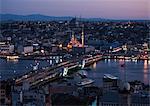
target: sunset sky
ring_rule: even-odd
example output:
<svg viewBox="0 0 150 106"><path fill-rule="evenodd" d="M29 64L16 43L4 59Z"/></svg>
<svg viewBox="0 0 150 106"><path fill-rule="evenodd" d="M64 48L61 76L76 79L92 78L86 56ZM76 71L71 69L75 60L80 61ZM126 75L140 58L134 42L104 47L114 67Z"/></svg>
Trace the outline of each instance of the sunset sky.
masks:
<svg viewBox="0 0 150 106"><path fill-rule="evenodd" d="M150 0L0 0L1 7L0 9L0 13L7 14L5 13L23 15L36 14L40 14L52 16L80 16L89 18L94 17L100 18L115 19L149 19L150 17Z"/></svg>

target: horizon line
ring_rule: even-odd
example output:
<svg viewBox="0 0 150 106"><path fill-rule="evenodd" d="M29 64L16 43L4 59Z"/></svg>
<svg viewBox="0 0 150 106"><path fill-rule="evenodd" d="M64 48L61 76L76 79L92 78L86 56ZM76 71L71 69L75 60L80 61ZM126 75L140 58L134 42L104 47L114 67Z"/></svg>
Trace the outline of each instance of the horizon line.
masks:
<svg viewBox="0 0 150 106"><path fill-rule="evenodd" d="M143 20L150 21L149 17L148 19L140 19L134 18L130 19L128 18L129 19L125 18L107 18L103 17L105 18L99 17L83 17L82 15L80 16L76 16L66 15L62 16L64 15L60 16L54 15L56 16L52 15L49 15L37 13L29 14L23 14L9 13L0 13L0 15L12 15L25 16L38 15L52 17L59 17L57 18L62 17L66 17L75 18L88 19L97 19L110 20Z"/></svg>

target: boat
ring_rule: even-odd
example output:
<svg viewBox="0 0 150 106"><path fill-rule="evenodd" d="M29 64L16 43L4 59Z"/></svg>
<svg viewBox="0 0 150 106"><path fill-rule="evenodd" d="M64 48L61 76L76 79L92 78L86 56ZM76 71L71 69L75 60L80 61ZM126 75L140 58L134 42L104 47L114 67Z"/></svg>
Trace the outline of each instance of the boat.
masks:
<svg viewBox="0 0 150 106"><path fill-rule="evenodd" d="M95 81L91 79L83 79L82 81L77 83L77 86L82 86L86 85L91 84Z"/></svg>
<svg viewBox="0 0 150 106"><path fill-rule="evenodd" d="M88 73L84 70L80 70L78 73L78 75L82 78L87 78Z"/></svg>
<svg viewBox="0 0 150 106"><path fill-rule="evenodd" d="M106 79L110 79L115 80L119 78L117 77L116 77L110 74L104 74L104 77L102 78Z"/></svg>

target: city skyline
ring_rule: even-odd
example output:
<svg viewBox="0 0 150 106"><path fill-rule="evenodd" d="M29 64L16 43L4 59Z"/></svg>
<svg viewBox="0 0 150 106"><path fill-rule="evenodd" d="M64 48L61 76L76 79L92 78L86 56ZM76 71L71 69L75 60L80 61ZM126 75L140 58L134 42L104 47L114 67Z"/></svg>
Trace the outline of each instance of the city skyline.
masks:
<svg viewBox="0 0 150 106"><path fill-rule="evenodd" d="M97 18L116 19L148 19L150 18L150 14L149 7L150 3L149 0L104 0L81 0L83 1L77 0L32 0L7 0L0 0L1 7L0 9L0 13L3 14L16 14L20 15L39 14L51 16L74 16L86 18Z"/></svg>
<svg viewBox="0 0 150 106"><path fill-rule="evenodd" d="M150 0L0 0L0 86L0 106L70 106L148 106L150 103L150 39L149 33L150 25Z"/></svg>

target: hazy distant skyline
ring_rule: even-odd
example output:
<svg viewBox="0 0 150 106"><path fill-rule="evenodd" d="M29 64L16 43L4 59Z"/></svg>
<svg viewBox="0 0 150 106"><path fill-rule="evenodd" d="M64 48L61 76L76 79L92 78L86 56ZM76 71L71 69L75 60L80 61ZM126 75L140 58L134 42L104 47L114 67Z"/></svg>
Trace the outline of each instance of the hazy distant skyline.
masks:
<svg viewBox="0 0 150 106"><path fill-rule="evenodd" d="M39 14L53 16L77 16L77 17L81 16L87 18L97 17L101 18L114 19L150 19L150 0L0 0L1 7L0 9L0 13L5 14L16 14L20 15Z"/></svg>

